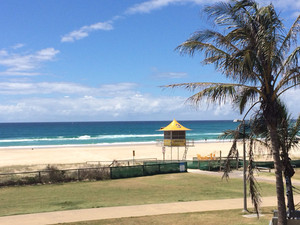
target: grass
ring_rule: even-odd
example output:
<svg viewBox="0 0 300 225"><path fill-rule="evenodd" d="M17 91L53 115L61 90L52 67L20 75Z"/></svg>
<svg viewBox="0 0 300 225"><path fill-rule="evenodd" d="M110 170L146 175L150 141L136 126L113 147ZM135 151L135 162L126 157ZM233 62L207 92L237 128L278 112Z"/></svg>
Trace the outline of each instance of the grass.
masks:
<svg viewBox="0 0 300 225"><path fill-rule="evenodd" d="M45 170L48 165L46 164L39 164L37 165L21 165L5 166L1 166L0 169L0 173L13 173L35 171ZM65 169L83 168L92 167L93 165L94 164L78 163L71 163L67 164L51 164L51 166L55 166L57 168L62 170Z"/></svg>
<svg viewBox="0 0 300 225"><path fill-rule="evenodd" d="M260 177L265 177L263 176L268 177L275 177L275 173L273 169L271 173L267 172L259 172L256 174ZM292 178L292 182L294 180L300 180L300 168L295 168L294 171L295 169L295 173Z"/></svg>
<svg viewBox="0 0 300 225"><path fill-rule="evenodd" d="M219 177L187 173L159 175L126 179L112 180L93 182L79 182L60 184L13 187L8 187L0 188L0 216L62 210L89 208L146 204L202 200L234 198L240 198L243 196L242 179L235 179L231 178L228 182ZM260 182L262 196L275 196L275 185L273 184Z"/></svg>
<svg viewBox="0 0 300 225"><path fill-rule="evenodd" d="M174 214L153 216L135 217L128 218L108 219L104 220L90 221L70 223L64 223L64 225L128 225L126 224L135 225L144 224L159 225L170 224L193 225L199 224L212 225L220 224L241 225L263 225L268 224L272 217L274 208L269 207L267 208L263 208L262 211L263 216L258 219L257 217L252 218L248 218L242 217L243 213L239 210L232 210L214 211L208 212L190 213Z"/></svg>

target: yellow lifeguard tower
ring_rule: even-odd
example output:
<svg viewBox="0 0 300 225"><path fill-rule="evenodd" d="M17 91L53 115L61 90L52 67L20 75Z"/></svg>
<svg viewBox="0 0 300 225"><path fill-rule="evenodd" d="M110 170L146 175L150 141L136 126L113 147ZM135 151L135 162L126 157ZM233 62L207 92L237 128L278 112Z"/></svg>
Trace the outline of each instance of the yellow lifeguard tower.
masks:
<svg viewBox="0 0 300 225"><path fill-rule="evenodd" d="M186 137L186 131L190 130L190 129L185 127L180 124L174 119L169 125L160 129L159 131L164 131L163 150L163 154L164 152L164 148L167 147L171 147L171 161L172 159L172 147L178 147L178 161L179 159L179 147L185 147L185 149L182 160L185 160L188 149L189 146L193 146L193 142L187 142Z"/></svg>

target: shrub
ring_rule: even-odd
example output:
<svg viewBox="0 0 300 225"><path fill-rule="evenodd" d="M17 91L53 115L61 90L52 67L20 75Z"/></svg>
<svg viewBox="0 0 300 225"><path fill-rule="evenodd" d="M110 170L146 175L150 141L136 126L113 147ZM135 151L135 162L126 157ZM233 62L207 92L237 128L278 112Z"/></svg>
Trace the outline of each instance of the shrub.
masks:
<svg viewBox="0 0 300 225"><path fill-rule="evenodd" d="M42 183L57 183L65 181L65 171L61 170L58 170L57 167L48 165L45 169L45 171L43 171L47 174L43 176L41 176L41 179Z"/></svg>
<svg viewBox="0 0 300 225"><path fill-rule="evenodd" d="M105 180L110 178L110 172L109 168L100 167L96 167L94 168L80 169L78 170L79 176L78 174L79 180Z"/></svg>

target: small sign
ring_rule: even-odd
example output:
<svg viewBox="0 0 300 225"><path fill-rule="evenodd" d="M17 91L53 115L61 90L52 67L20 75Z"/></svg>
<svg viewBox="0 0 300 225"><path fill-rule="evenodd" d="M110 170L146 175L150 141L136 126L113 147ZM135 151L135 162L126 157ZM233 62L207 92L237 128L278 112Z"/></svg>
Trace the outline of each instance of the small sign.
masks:
<svg viewBox="0 0 300 225"><path fill-rule="evenodd" d="M186 172L185 163L180 163L180 172Z"/></svg>

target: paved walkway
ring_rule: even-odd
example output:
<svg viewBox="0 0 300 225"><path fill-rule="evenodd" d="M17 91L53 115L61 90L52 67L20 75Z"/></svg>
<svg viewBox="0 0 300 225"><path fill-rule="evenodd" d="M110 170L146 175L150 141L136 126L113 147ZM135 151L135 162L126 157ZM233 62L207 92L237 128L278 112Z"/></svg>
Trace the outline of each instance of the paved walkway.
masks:
<svg viewBox="0 0 300 225"><path fill-rule="evenodd" d="M41 225L63 223L82 221L107 219L127 217L131 217L166 214L179 213L197 212L230 209L243 209L243 201L242 197L237 199L209 200L199 201L183 202L159 204L154 204L131 206L110 207L102 208L85 209L53 212L32 214L13 216L0 217L0 225ZM276 206L276 199L273 195L272 197L266 197L262 199L262 207L272 206ZM295 196L295 201L300 201L300 195ZM248 203L250 206L250 201Z"/></svg>
<svg viewBox="0 0 300 225"><path fill-rule="evenodd" d="M259 182L266 182L275 183L275 176L265 176L269 173L267 172L261 172L256 175L255 174L255 179ZM223 172L219 172L207 171L195 169L188 169L188 172L192 173L203 174L214 176L222 177L223 176ZM229 179L232 178L238 178L243 179L243 171L241 171L233 170L233 171L229 173ZM292 185L295 185L300 186L300 181L292 179ZM283 180L284 182L286 181L284 180Z"/></svg>
<svg viewBox="0 0 300 225"><path fill-rule="evenodd" d="M155 215L179 213L198 212L231 209L243 209L243 201L242 197L237 199L210 200L198 201L182 202L158 204L154 204L130 206L109 207L103 208L84 209L52 212L10 216L0 217L0 225L47 225L52 224L73 222L82 221L96 220L116 218ZM276 196L266 197L262 198L261 207L276 206ZM223 174L204 171L194 170L188 172L203 173L211 173L211 175L221 176ZM294 195L295 202L300 202L300 195ZM237 177L241 174L236 174L231 177ZM248 205L251 206L251 203L248 197Z"/></svg>

